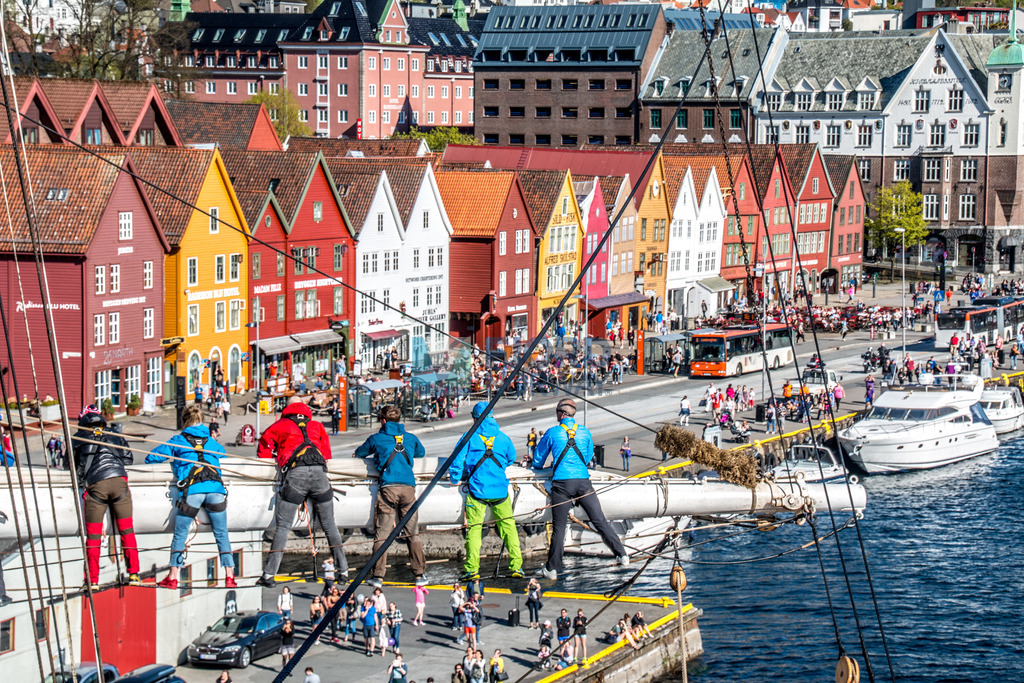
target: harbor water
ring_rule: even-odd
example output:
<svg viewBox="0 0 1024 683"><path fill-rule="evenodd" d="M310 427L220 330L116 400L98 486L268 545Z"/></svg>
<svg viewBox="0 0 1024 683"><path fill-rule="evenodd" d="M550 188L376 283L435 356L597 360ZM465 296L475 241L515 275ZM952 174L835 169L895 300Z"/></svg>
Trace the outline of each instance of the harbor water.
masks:
<svg viewBox="0 0 1024 683"><path fill-rule="evenodd" d="M1024 436L1012 435L995 454L927 472L865 478L869 507L861 528L896 679L907 683L946 681L1024 681L1024 649L1020 590L1024 579L1020 502L1024 479ZM691 680L723 681L766 680L804 682L833 680L838 649L818 558L813 546L780 558L745 564L684 564L689 583L684 599L705 610L700 623L706 655L690 668ZM788 525L770 533L753 532L681 551L683 560L712 563L728 563L773 555L813 540L809 526ZM876 681L891 680L867 584L855 529L841 532L842 550ZM854 615L834 537L821 543L827 578L844 648L861 661L861 680L868 681ZM626 577L625 570L610 571L605 560L575 558L560 583L563 588L598 592ZM631 592L667 595L671 558L656 560ZM695 540L701 541L731 532L727 529L695 533ZM827 514L818 517L819 534L832 529Z"/></svg>

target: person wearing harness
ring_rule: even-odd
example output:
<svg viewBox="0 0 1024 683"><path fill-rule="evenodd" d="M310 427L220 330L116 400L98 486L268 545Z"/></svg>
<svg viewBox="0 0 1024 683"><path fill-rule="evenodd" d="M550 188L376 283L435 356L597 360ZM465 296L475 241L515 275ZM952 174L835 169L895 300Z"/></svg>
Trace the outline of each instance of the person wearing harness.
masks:
<svg viewBox="0 0 1024 683"><path fill-rule="evenodd" d="M292 397L282 412L282 417L264 432L258 443L257 456L261 458L277 458L281 479L276 501L275 532L271 550L258 584L267 587L275 585L274 577L279 567L289 534L299 508L306 500L311 498L316 515L329 543L338 573L343 578L347 577L348 565L334 513L334 492L327 475L327 462L331 457L329 438L322 424L313 420L310 408L297 397Z"/></svg>
<svg viewBox="0 0 1024 683"><path fill-rule="evenodd" d="M133 457L123 437L106 431L107 423L98 407L90 403L81 411L78 421L79 428L72 438L75 466L80 485L84 487L84 514L86 538L86 563L85 582L91 584L94 590L98 587L100 547L103 534L103 522L109 508L113 511L129 576L129 583L139 583L139 558L133 525L131 492L128 486L125 466L133 463Z"/></svg>
<svg viewBox="0 0 1024 683"><path fill-rule="evenodd" d="M415 435L406 432L404 426L400 424L401 412L397 406L388 405L381 408L379 414L380 430L366 439L355 451L354 457L373 459L379 474L379 480L374 519L375 531L373 550L377 551L394 528L398 520L404 517L415 501L416 496L413 460L425 456L423 445ZM403 532L408 541L411 567L416 578L416 585L426 585L425 572L426 567L424 554L418 533L418 515L414 515ZM387 556L386 550L373 568L372 577L366 581L371 586L380 587L386 574Z"/></svg>
<svg viewBox="0 0 1024 683"><path fill-rule="evenodd" d="M220 562L226 573L225 586L231 589L237 585L234 576L234 563L227 525L227 492L221 479L220 458L226 454L224 448L211 435L210 429L204 425L201 408L194 404L186 407L182 414L183 431L147 455L145 462L149 464L165 462L169 458L179 495L175 506L174 530L170 553L169 575L157 584L162 588L177 589L180 570L184 563L185 545L192 523L202 508L206 509L220 556Z"/></svg>
<svg viewBox="0 0 1024 683"><path fill-rule="evenodd" d="M501 431L493 415L488 414L449 467L449 477L452 484L466 483L465 522L467 528L465 545L466 557L461 581L473 581L479 579L480 556L483 523L487 509L491 510L496 529L509 553L511 574L515 578L523 578L520 544L513 513L513 502L509 494L509 481L504 470L516 462L516 451L510 438ZM472 411L472 416L477 419L487 408L487 402L477 402Z"/></svg>
<svg viewBox="0 0 1024 683"><path fill-rule="evenodd" d="M629 563L629 557L621 541L605 517L592 484L588 467L594 453L592 436L588 429L575 422L576 405L572 399L563 399L556 405L556 416L560 424L547 430L541 439L532 462L533 469L542 469L549 455L553 458L551 491L550 495L553 527L547 562L537 573L554 580L563 568L564 539L571 507L578 505L583 508L589 518L589 523L600 535L604 543L613 553L623 567Z"/></svg>

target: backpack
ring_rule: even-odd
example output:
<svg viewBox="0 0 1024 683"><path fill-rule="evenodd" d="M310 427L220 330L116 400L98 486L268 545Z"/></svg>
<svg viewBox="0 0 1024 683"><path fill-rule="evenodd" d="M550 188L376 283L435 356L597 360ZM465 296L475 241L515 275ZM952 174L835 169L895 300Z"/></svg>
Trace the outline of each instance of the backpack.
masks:
<svg viewBox="0 0 1024 683"><path fill-rule="evenodd" d="M309 437L307 429L308 419L304 414L291 414L286 416L300 429L303 440L280 469L285 473L299 466L320 466L325 472L327 469L326 460L319 448Z"/></svg>

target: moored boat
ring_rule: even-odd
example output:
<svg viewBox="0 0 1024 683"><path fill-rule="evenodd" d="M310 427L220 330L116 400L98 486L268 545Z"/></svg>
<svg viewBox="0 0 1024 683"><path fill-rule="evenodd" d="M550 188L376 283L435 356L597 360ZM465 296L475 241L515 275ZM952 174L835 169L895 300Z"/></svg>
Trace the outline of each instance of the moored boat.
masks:
<svg viewBox="0 0 1024 683"><path fill-rule="evenodd" d="M1024 427L1024 401L1018 388L1013 386L988 387L983 391L980 402L982 407L998 434L1010 433Z"/></svg>

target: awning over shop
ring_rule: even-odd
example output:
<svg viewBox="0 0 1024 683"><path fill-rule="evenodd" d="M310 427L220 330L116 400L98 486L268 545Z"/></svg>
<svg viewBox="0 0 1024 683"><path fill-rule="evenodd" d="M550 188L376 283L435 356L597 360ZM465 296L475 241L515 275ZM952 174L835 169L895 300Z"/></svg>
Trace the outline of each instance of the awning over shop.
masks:
<svg viewBox="0 0 1024 683"><path fill-rule="evenodd" d="M383 381L369 382L357 386L356 388L364 388L372 392L374 392L391 389L401 388L405 386L404 382L397 380L381 380Z"/></svg>
<svg viewBox="0 0 1024 683"><path fill-rule="evenodd" d="M345 340L335 332L330 330L317 330L309 332L291 335L292 339L303 347L317 345L339 343Z"/></svg>
<svg viewBox="0 0 1024 683"><path fill-rule="evenodd" d="M407 333L407 331L392 329L372 332L364 332L363 335L372 340L376 341L393 338L400 336Z"/></svg>
<svg viewBox="0 0 1024 683"><path fill-rule="evenodd" d="M613 295L605 297L589 299L586 304L590 310L599 311L623 306L649 302L649 297L639 292L635 292Z"/></svg>
<svg viewBox="0 0 1024 683"><path fill-rule="evenodd" d="M701 280L698 284L704 288L711 292L723 292L735 289L736 285L721 277L716 276Z"/></svg>
<svg viewBox="0 0 1024 683"><path fill-rule="evenodd" d="M282 353L299 350L302 346L290 336L282 336L265 339L261 339L258 344L259 352L266 356L270 356Z"/></svg>
<svg viewBox="0 0 1024 683"><path fill-rule="evenodd" d="M1008 235L1001 238L998 243L998 248L1003 249L1007 249L1016 247L1020 246L1020 241L1017 237Z"/></svg>
<svg viewBox="0 0 1024 683"><path fill-rule="evenodd" d="M438 372L436 373L428 373L414 376L410 379L414 382L420 382L428 384L432 384L438 382L447 380L452 376L451 373L445 372Z"/></svg>

